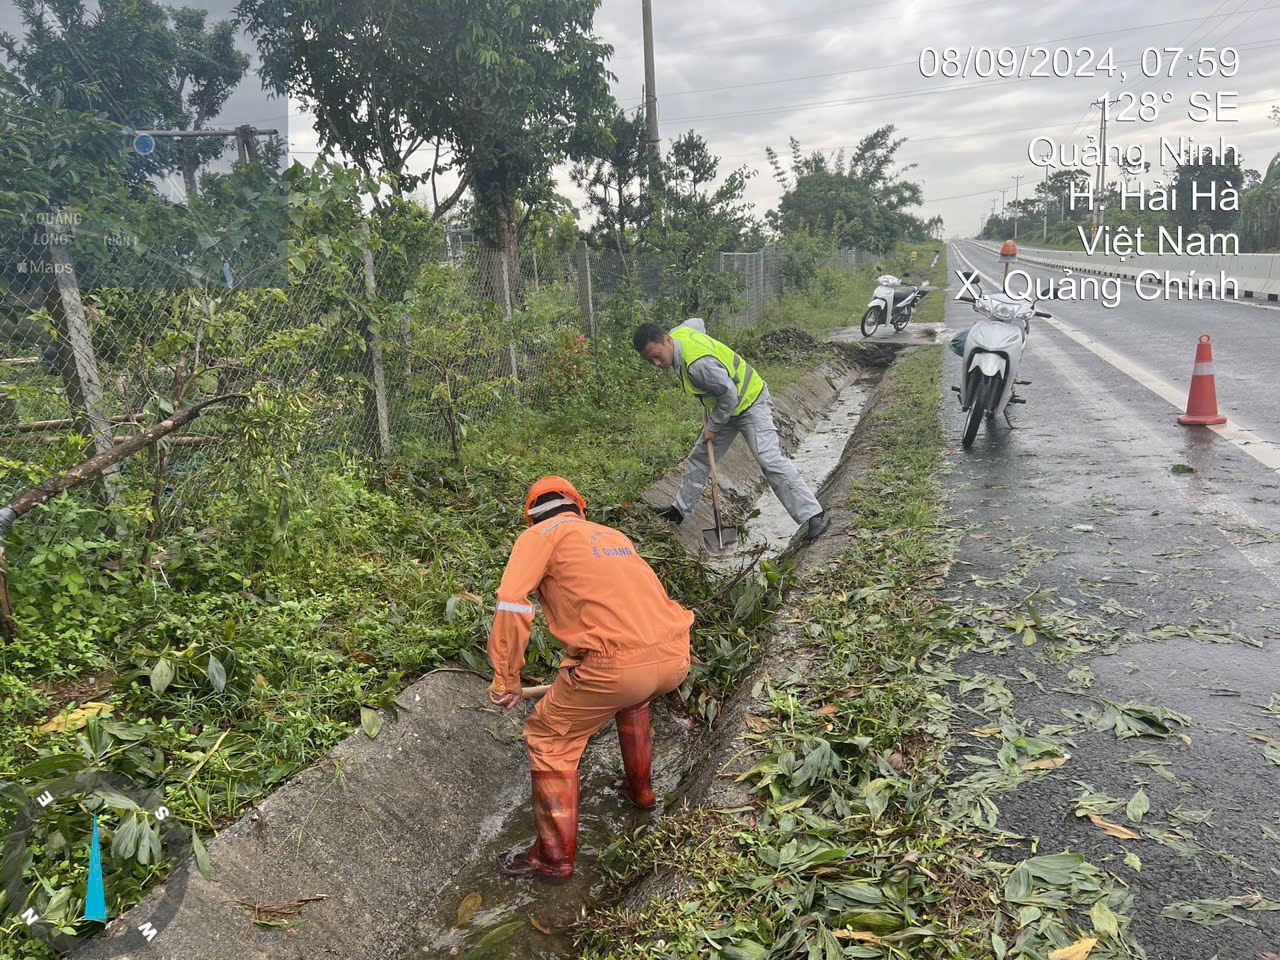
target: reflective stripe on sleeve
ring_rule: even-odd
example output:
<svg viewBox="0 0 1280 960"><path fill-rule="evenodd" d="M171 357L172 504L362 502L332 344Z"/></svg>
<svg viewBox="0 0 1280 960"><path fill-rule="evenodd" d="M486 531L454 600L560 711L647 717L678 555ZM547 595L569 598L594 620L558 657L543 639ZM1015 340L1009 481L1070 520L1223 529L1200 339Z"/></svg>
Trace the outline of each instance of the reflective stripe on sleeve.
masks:
<svg viewBox="0 0 1280 960"><path fill-rule="evenodd" d="M498 601L496 605L496 611L501 612L506 612L531 616L535 615L533 605L527 604L514 603L506 601Z"/></svg>

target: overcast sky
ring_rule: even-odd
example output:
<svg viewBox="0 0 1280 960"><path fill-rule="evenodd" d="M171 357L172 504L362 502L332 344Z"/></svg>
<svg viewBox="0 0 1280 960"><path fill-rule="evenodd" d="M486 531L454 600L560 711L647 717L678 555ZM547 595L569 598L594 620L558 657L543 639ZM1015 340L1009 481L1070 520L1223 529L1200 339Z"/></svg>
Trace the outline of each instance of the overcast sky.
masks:
<svg viewBox="0 0 1280 960"><path fill-rule="evenodd" d="M1044 174L1027 159L1028 142L1041 133L1069 147L1098 132L1098 113L1088 103L1108 92L1172 92L1157 124L1112 122L1108 135L1113 142L1144 144L1157 169L1159 137L1193 136L1206 141L1221 135L1239 147L1247 166L1263 169L1280 147L1280 128L1267 119L1271 106L1280 103L1280 4L1275 0L1080 0L1048 4L991 0L768 0L653 0L660 130L664 143L692 128L702 134L727 167L745 165L760 172L749 183L748 196L760 215L777 204L779 188L770 175L763 148L770 145L786 157L788 136L796 136L805 150L849 148L881 124L893 123L908 141L898 155L925 188L920 216L943 215L948 232L973 232L1004 186L1011 202L1018 174L1023 197ZM919 61L922 48L1021 47L1035 44L1114 51L1116 77L925 78ZM642 104L641 0L604 0L596 19L596 32L616 49L610 64L616 99L629 110ZM317 143L307 112L263 95L256 76L249 76L229 100L217 124L245 122L288 129L292 157L304 163L313 162ZM1186 57L1173 78L1145 80L1137 64L1145 47L1239 47L1239 73L1231 79L1189 79ZM1195 90L1237 92L1237 123L1195 124L1186 118L1187 97ZM10 0L0 0L0 28L20 32ZM200 3L214 19L228 16L233 0ZM581 200L563 174L560 189L576 202Z"/></svg>

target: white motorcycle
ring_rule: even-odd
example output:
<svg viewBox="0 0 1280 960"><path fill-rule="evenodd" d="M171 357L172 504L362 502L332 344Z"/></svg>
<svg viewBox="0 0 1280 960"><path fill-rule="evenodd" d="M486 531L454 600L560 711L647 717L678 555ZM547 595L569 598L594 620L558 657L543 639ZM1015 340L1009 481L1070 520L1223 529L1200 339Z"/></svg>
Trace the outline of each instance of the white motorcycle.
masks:
<svg viewBox="0 0 1280 960"><path fill-rule="evenodd" d="M1029 302L1001 293L983 294L976 273L967 273L968 283L979 291L979 297L961 296L961 300L970 303L981 316L968 331L953 341L952 349L963 357L961 386L951 388L960 395L961 408L966 414L962 443L963 449L970 449L983 418L993 421L1002 413L1012 428L1007 411L1008 404L1026 403L1014 393L1014 385L1027 385L1030 381L1017 381L1016 376L1033 316L1048 318L1052 315L1035 309L1036 301Z"/></svg>
<svg viewBox="0 0 1280 960"><path fill-rule="evenodd" d="M886 274L877 278L878 285L861 320L861 332L864 337L871 337L883 323L891 323L895 331L901 332L910 321L914 311L930 288L927 283L918 286L904 283L909 274L905 274L903 279Z"/></svg>

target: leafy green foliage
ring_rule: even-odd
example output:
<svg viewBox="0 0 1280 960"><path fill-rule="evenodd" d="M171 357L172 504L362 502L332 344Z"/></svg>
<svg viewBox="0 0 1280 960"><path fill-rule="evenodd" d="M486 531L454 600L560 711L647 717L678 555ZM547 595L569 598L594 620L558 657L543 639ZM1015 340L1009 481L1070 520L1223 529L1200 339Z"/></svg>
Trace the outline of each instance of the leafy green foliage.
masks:
<svg viewBox="0 0 1280 960"><path fill-rule="evenodd" d="M767 151L776 179L785 191L776 212L771 214L772 227L782 232L802 231L833 238L836 245L885 252L900 238L925 239L942 225L938 218L926 224L905 211L921 202L921 186L902 177L914 164L896 170L895 157L906 138L894 138L894 125L885 125L862 139L846 163L843 149L832 160L819 151L803 156L798 141L791 139L792 163L789 172L784 171L774 150Z"/></svg>
<svg viewBox="0 0 1280 960"><path fill-rule="evenodd" d="M656 827L612 845L603 861L620 884L655 869L676 873L683 896L657 899L637 911L601 910L591 917L585 958L699 956L710 943L719 956L772 958L789 956L908 957L1046 956L1081 939L1080 914L1087 915L1100 942L1092 956L1118 958L1133 955L1126 923L1133 896L1078 853L1040 854L1012 864L993 856L1004 842L992 829L998 810L988 795L998 782L1043 775L1026 765L1063 754L1047 730L1030 737L1011 724L989 731L1004 741L991 770L948 785L952 725L964 721L946 689L957 678L946 665L968 633L955 610L922 586L947 560L935 479L940 445L937 406L940 355L924 352L902 357L890 372L885 404L871 412L867 435L873 462L849 495L851 545L822 568L806 571L802 588L787 601L798 610L792 639L809 643L817 668L755 691L764 702L747 719L752 760L738 776L754 792L754 802L732 811L696 810L667 817Z"/></svg>

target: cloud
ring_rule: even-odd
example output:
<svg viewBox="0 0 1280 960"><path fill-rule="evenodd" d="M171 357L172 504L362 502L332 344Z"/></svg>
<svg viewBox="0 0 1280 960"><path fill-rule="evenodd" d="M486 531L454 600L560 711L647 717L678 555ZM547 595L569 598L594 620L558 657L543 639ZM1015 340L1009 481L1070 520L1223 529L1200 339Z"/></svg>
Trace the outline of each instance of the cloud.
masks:
<svg viewBox="0 0 1280 960"><path fill-rule="evenodd" d="M1044 173L1027 159L1027 143L1040 133L1070 145L1097 133L1099 114L1089 103L1105 94L1171 92L1157 124L1113 122L1108 134L1115 141L1142 141L1154 157L1161 136L1191 135L1202 141L1221 135L1239 147L1248 165L1264 170L1277 146L1277 128L1267 119L1270 106L1280 101L1280 9L1266 0L1170 0L1155 6L1147 0L1114 0L1105 5L1089 0L1040 5L1006 0L801 0L785 5L759 0L653 1L660 131L665 145L690 128L700 132L723 161L722 171L745 164L761 173L749 181L748 197L760 215L777 204L780 189L770 176L764 150L769 145L786 156L788 137L795 136L805 150L850 148L881 124L892 123L908 141L898 156L926 190L921 216L943 215L948 231L971 231L1003 187L1012 201L1014 176L1023 175L1021 190L1031 190ZM1110 49L1117 68L1115 76L925 78L920 67L922 50L1010 47L1019 51L1034 45L1094 52L1095 61ZM631 111L643 104L641 5L635 0L604 0L595 20L597 34L616 48L609 65L618 104ZM1145 48L1184 47L1190 52L1232 45L1239 47L1240 71L1233 78L1191 79L1180 66L1172 78L1144 79L1138 66ZM1187 97L1194 91L1238 91L1238 123L1196 124L1186 117ZM295 158L309 164L319 143L310 118L295 101L291 105L290 142ZM558 173L562 192L581 203L564 168Z"/></svg>

